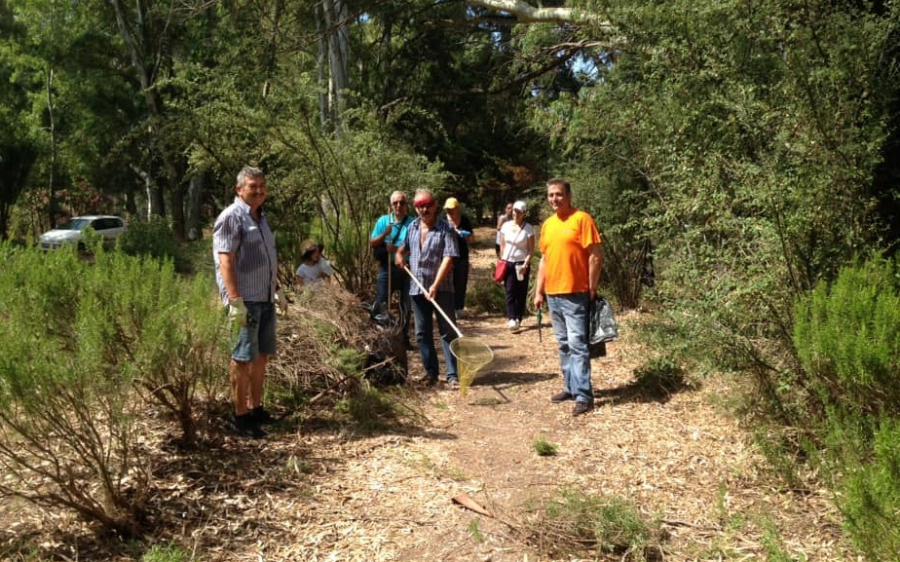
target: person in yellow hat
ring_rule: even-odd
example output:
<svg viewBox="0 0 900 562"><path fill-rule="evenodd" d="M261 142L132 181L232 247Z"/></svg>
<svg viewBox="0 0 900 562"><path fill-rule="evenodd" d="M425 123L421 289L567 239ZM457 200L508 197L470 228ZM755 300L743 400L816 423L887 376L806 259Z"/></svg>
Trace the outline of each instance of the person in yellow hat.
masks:
<svg viewBox="0 0 900 562"><path fill-rule="evenodd" d="M457 241L459 253L459 258L455 260L453 270L453 278L455 301L455 318L462 318L465 303L469 270L469 243L473 241L473 227L468 217L462 214L458 199L450 196L445 202L444 207L448 221L455 231L458 237Z"/></svg>

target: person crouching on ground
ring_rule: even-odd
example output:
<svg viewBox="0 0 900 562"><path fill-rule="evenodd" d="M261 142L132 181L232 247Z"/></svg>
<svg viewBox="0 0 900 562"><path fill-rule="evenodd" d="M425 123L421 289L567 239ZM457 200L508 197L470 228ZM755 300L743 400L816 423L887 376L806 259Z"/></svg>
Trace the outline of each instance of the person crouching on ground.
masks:
<svg viewBox="0 0 900 562"><path fill-rule="evenodd" d="M322 257L321 250L321 246L310 240L305 240L301 246L301 264L296 271L296 281L299 288L315 288L315 286L330 279L334 272L330 262Z"/></svg>

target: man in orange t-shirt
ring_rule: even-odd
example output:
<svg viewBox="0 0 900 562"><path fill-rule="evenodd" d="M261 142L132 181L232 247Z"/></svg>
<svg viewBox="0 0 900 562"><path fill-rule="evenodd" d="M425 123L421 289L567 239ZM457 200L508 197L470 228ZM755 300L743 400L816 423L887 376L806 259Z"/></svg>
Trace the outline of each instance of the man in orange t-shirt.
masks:
<svg viewBox="0 0 900 562"><path fill-rule="evenodd" d="M537 276L534 306L536 310L542 309L546 297L559 350L560 364L563 375L563 390L550 398L553 403L575 400L573 417L592 411L594 405L589 348L590 303L594 300L602 265L601 238L591 215L572 207L571 187L567 179L555 178L547 182L547 200L555 213L543 223L540 238L541 259Z"/></svg>

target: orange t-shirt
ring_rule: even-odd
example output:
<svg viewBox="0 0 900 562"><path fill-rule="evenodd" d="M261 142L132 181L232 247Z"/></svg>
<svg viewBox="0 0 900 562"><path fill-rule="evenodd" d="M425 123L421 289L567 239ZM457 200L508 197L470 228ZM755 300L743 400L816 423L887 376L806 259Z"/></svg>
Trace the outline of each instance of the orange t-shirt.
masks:
<svg viewBox="0 0 900 562"><path fill-rule="evenodd" d="M589 292L589 246L601 243L601 237L591 216L583 211L576 210L562 221L555 213L542 224L539 245L543 256L545 277L544 290L547 295L556 295Z"/></svg>

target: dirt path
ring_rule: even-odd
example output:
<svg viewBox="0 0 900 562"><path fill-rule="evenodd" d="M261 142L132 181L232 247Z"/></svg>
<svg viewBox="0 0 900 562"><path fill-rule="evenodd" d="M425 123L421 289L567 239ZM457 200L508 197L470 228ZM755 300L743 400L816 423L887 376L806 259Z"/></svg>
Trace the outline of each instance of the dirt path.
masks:
<svg viewBox="0 0 900 562"><path fill-rule="evenodd" d="M480 375L466 397L444 390L416 391L416 399L428 421L422 429L358 438L337 431L307 430L297 437L304 449L317 455L304 457L308 497L270 501L284 512L278 542L261 540L253 551L267 560L535 561L552 559L522 537L526 520L537 515L529 512L529 500L557 495L560 487L632 501L646 517L660 517L669 536L663 545L666 560L772 560L781 552L794 560L850 560L841 542L836 515L821 492L794 493L778 488L746 436L727 413L728 382L708 379L700 389L678 393L663 401L622 393L642 359L642 351L630 336L628 327L638 316L621 315L621 338L609 346L609 355L593 362L597 409L586 416L571 418L571 403L551 404L547 398L561 389L554 339L548 326L539 342L533 317L526 320L522 332L511 334L502 317L470 314L459 322L464 335L487 342L495 352L494 362ZM493 245L483 244L473 259L473 284L488 278L494 262ZM455 505L451 500L462 493L467 495L494 513L490 518ZM532 443L540 437L558 446L557 456L537 456ZM410 354L413 376L422 373L415 353Z"/></svg>

